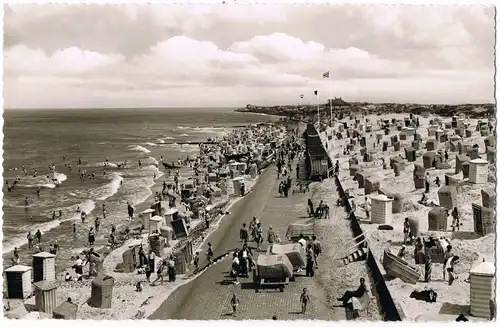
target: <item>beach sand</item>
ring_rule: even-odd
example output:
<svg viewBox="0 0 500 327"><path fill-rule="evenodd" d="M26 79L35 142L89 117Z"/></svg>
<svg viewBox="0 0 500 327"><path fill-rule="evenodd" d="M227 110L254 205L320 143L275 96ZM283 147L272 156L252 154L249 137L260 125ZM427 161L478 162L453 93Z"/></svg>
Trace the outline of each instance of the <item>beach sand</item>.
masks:
<svg viewBox="0 0 500 327"><path fill-rule="evenodd" d="M373 232L368 245L381 263L384 249L396 253L400 249L403 238L402 232L404 219L409 216L419 217L419 229L427 235L431 234L445 237L450 240L455 254L460 256L460 262L456 268L457 279L452 286L442 281L442 263L434 263L431 283L420 282L413 286L398 279L389 280L386 283L395 301L401 305L407 320L413 320L422 315L451 314L457 316L460 312L469 315L470 284L466 282L471 268L481 262L484 257L486 261L494 263L495 235L491 234L481 237L473 232L474 230L471 203L481 204L481 188L495 188L494 173L491 169L487 184L469 184L460 187L457 199L457 205L463 225L458 232L452 232L450 227L447 232L428 232L427 214L432 209L417 203L423 194L423 189L415 190L413 182L413 173L414 163L406 162L405 170L397 178L389 165L389 158L404 152L404 148L411 145L412 137L405 141L401 141L401 151L395 152L390 145L387 152L381 152L382 140L379 147L373 148L373 144L376 142L375 135L378 131L371 133L364 133L367 137L367 147L374 157L373 162L363 163L359 153L359 146L355 147L359 164L367 175L378 176L381 189L403 195L403 209L401 213L393 214L392 231L380 231L375 224L360 223L362 228L367 233ZM346 140L329 140L322 134L324 141L328 143L332 160L339 160L340 166L339 178L345 190L352 195L357 206L356 216L364 218L366 213L360 205L364 204L364 189L359 189L358 184L349 173L348 159L353 156L342 156L343 146ZM431 184L430 192L426 197L438 204L438 186L433 185L434 177L439 176L443 186L446 172L454 176L455 155L459 153L449 152L448 162L452 168L445 170L429 169ZM437 303L427 303L409 298L412 290L430 288L438 293ZM485 158L485 148L483 139L476 130L470 138L465 138L465 144L479 144L479 155ZM418 132L422 137L424 145L428 138L426 128L430 119L420 117L421 124ZM422 156L426 149L417 150L416 164L422 165ZM374 127L377 121L381 116L368 116ZM383 170L380 158L384 158L389 169ZM395 114L391 118L403 119L409 115ZM413 254L413 246L407 246L408 253ZM471 126L475 127L477 120L470 119ZM407 261L413 263L413 259L408 255ZM383 141L389 140L390 136L384 136ZM391 135L400 133L392 130ZM439 148L445 148L443 142ZM451 226L451 217L447 222Z"/></svg>

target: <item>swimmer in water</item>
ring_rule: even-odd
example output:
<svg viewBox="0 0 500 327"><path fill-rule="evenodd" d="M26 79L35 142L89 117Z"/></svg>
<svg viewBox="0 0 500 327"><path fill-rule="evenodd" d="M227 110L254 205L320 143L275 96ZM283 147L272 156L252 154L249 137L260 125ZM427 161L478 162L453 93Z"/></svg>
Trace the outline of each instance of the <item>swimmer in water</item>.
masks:
<svg viewBox="0 0 500 327"><path fill-rule="evenodd" d="M81 165L82 163L81 158L79 158L78 161L78 165Z"/></svg>
<svg viewBox="0 0 500 327"><path fill-rule="evenodd" d="M36 178L37 176L37 170L34 170L34 175L32 176Z"/></svg>
<svg viewBox="0 0 500 327"><path fill-rule="evenodd" d="M63 210L59 209L59 217L62 217L62 211Z"/></svg>
<svg viewBox="0 0 500 327"><path fill-rule="evenodd" d="M76 210L76 213L80 213L81 211L80 207L78 206Z"/></svg>
<svg viewBox="0 0 500 327"><path fill-rule="evenodd" d="M56 213L54 210L52 214L52 219L55 220L56 218Z"/></svg>
<svg viewBox="0 0 500 327"><path fill-rule="evenodd" d="M86 214L83 210L81 213L81 219L82 223L85 223Z"/></svg>
<svg viewBox="0 0 500 327"><path fill-rule="evenodd" d="M141 160L138 160L138 164L140 168L142 165L142 164Z"/></svg>
<svg viewBox="0 0 500 327"><path fill-rule="evenodd" d="M29 202L28 197L25 197L25 201L23 202L25 202L25 206L28 206L29 204Z"/></svg>
<svg viewBox="0 0 500 327"><path fill-rule="evenodd" d="M39 197L40 197L41 188L39 186L36 192L38 198Z"/></svg>

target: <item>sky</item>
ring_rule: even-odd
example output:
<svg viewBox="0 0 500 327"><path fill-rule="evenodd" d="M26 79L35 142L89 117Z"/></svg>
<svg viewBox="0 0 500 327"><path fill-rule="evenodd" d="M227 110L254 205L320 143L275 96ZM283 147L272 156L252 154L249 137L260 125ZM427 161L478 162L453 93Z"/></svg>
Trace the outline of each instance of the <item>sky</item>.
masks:
<svg viewBox="0 0 500 327"><path fill-rule="evenodd" d="M247 104L268 105L317 103L313 91L319 90L319 102L325 102L329 95L349 101L416 103L494 103L494 8L481 6L454 7L438 6L243 5L125 5L119 6L87 5L27 5L6 6L4 21L4 97L5 108L207 107L242 107ZM330 80L321 76L330 70Z"/></svg>

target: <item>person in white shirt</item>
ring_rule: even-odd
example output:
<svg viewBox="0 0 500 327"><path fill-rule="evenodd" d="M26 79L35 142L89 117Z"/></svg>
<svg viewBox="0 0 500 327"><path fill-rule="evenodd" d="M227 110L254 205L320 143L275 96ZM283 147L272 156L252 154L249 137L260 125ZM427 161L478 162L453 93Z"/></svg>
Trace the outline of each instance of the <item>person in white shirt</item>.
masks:
<svg viewBox="0 0 500 327"><path fill-rule="evenodd" d="M368 197L365 196L365 208L366 218L369 219L370 219L371 202L368 198Z"/></svg>
<svg viewBox="0 0 500 327"><path fill-rule="evenodd" d="M448 273L448 278L449 278L448 282L450 286L451 286L455 279L457 279L457 277L454 273L454 268L455 264L459 262L459 257L457 256L453 256L449 258L446 263L445 268Z"/></svg>
<svg viewBox="0 0 500 327"><path fill-rule="evenodd" d="M83 275L83 260L78 257L80 256L77 256L76 259L77 259L74 264L73 267L75 271L77 279L77 280L81 280L81 279Z"/></svg>
<svg viewBox="0 0 500 327"><path fill-rule="evenodd" d="M235 285L239 285L238 278L240 263L237 251L233 254L233 258L232 265L231 274L233 278L233 282Z"/></svg>
<svg viewBox="0 0 500 327"><path fill-rule="evenodd" d="M305 249L305 248L307 244L307 242L304 238L303 234L300 234L298 242L301 246Z"/></svg>
<svg viewBox="0 0 500 327"><path fill-rule="evenodd" d="M303 234L300 234L298 242L304 250L304 251L306 250L307 242L304 237ZM302 267L299 267L297 270L298 273L302 272Z"/></svg>

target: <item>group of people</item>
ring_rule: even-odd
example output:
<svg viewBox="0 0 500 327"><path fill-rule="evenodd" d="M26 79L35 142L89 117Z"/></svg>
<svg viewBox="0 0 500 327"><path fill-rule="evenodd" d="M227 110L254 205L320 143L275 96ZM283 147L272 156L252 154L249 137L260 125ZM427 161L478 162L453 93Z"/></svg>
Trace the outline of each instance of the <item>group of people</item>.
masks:
<svg viewBox="0 0 500 327"><path fill-rule="evenodd" d="M248 277L251 270L256 265L253 256L252 252L248 246L245 243L240 251L240 249L236 248L233 253L233 258L231 266L230 275L233 278L233 282L235 285L239 284L238 277Z"/></svg>
<svg viewBox="0 0 500 327"><path fill-rule="evenodd" d="M308 213L309 217L312 217L320 219L325 218L323 219L328 219L330 218L329 211L329 206L321 200L320 201L317 208L315 208L312 199L308 199L307 206L308 204Z"/></svg>

